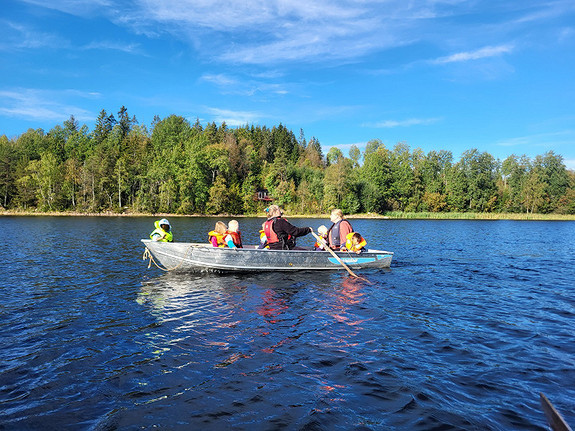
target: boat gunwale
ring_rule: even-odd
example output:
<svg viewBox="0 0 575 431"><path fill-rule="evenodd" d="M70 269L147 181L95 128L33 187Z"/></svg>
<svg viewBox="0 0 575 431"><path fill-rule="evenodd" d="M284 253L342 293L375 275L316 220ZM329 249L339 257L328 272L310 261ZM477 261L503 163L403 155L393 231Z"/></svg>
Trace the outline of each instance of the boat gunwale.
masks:
<svg viewBox="0 0 575 431"><path fill-rule="evenodd" d="M209 244L204 243L182 242L168 242L170 243L155 241L148 239L141 239L141 242L145 245L149 243L173 245L177 244L186 247L200 248L203 249L226 253L233 252L255 252L268 253L272 252L293 253L317 253L322 251L311 248L299 249L284 250L264 249L266 248L259 249L256 245L251 245L241 248L215 247ZM379 254L394 255L394 252L372 249L368 249L359 254L351 254L351 252L345 251L333 251L340 256L350 257L366 255Z"/></svg>

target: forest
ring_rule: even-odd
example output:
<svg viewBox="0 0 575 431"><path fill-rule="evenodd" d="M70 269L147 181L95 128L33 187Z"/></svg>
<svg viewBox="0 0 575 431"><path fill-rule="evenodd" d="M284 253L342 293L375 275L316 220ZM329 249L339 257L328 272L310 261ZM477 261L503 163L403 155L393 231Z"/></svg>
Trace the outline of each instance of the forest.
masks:
<svg viewBox="0 0 575 431"><path fill-rule="evenodd" d="M475 212L575 214L575 172L566 169L562 156L549 151L532 159L523 155L511 155L501 161L486 152L469 149L458 160L447 150L425 152L401 142L388 149L380 139L369 140L363 152L353 145L347 155L334 146L325 155L317 138L306 139L302 129L297 136L281 124L270 128L252 125L230 128L225 123L201 125L198 120L193 124L182 116L172 115L162 119L156 116L149 129L141 124L122 107L116 115L101 110L92 131L72 117L48 131L31 129L14 138L0 136L0 209L18 211L46 211L92 213L254 214L262 211L271 200L292 214L323 214L336 207L348 214L368 213L383 214L391 211L414 212Z"/></svg>

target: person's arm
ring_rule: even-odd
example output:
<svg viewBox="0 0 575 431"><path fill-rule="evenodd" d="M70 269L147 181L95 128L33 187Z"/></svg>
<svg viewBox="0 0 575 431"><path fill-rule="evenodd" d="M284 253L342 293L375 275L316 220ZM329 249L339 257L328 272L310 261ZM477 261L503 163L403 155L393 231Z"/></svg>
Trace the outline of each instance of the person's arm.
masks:
<svg viewBox="0 0 575 431"><path fill-rule="evenodd" d="M340 243L342 247L346 246L347 239L347 235L352 232L353 232L353 229L350 223L346 220L345 220L340 223Z"/></svg>
<svg viewBox="0 0 575 431"><path fill-rule="evenodd" d="M158 231L154 231L152 235L152 240L155 241L160 241L164 238L165 234L162 234Z"/></svg>
<svg viewBox="0 0 575 431"><path fill-rule="evenodd" d="M279 230L282 230L287 233L293 237L299 237L307 235L311 232L311 228L307 227L299 228L293 225L282 218L280 218L273 224L280 222L280 224L276 232Z"/></svg>
<svg viewBox="0 0 575 431"><path fill-rule="evenodd" d="M213 247L217 247L218 246L217 242L217 238L214 236L212 236L210 240L211 243Z"/></svg>
<svg viewBox="0 0 575 431"><path fill-rule="evenodd" d="M231 248L237 248L233 241L233 240L232 236L228 234L228 235L225 236L224 240L228 247Z"/></svg>

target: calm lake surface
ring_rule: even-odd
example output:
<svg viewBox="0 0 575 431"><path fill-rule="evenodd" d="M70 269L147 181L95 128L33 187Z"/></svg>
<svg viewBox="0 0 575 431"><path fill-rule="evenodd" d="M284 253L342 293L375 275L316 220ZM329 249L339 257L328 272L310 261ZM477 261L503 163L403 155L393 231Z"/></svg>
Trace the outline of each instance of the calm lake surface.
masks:
<svg viewBox="0 0 575 431"><path fill-rule="evenodd" d="M0 313L0 430L134 430L139 429L238 430L538 430L549 429L539 403L539 392L544 392L573 428L575 421L575 222L511 221L351 220L354 228L366 237L369 247L396 252L390 270L359 271L368 281L351 279L345 272L264 273L249 275L180 275L149 268L141 258L144 248L140 241L152 231L155 218L103 217L0 217L1 294ZM205 241L216 220L212 218L171 218L176 241ZM239 219L245 243L256 243L262 219ZM328 220L292 219L294 225L317 227ZM299 245L312 244L311 236L299 239Z"/></svg>

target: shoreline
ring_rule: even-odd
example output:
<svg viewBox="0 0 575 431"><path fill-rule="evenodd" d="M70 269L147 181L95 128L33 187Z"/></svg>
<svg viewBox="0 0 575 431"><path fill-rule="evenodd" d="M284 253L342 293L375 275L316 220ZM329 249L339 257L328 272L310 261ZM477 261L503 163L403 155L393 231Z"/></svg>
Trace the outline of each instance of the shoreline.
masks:
<svg viewBox="0 0 575 431"><path fill-rule="evenodd" d="M386 214L378 214L368 213L345 215L349 219L371 219L394 220L521 220L544 221L575 221L575 215L569 214L535 214L513 213L415 213L391 212ZM21 211L16 211L4 210L0 212L0 216L35 216L68 217L151 217L174 218L263 218L266 214L249 214L245 215L229 214L208 215L204 214L180 214L158 213L125 213L103 212L99 213L65 212ZM289 218L329 219L330 214L315 214L311 215L289 214Z"/></svg>

